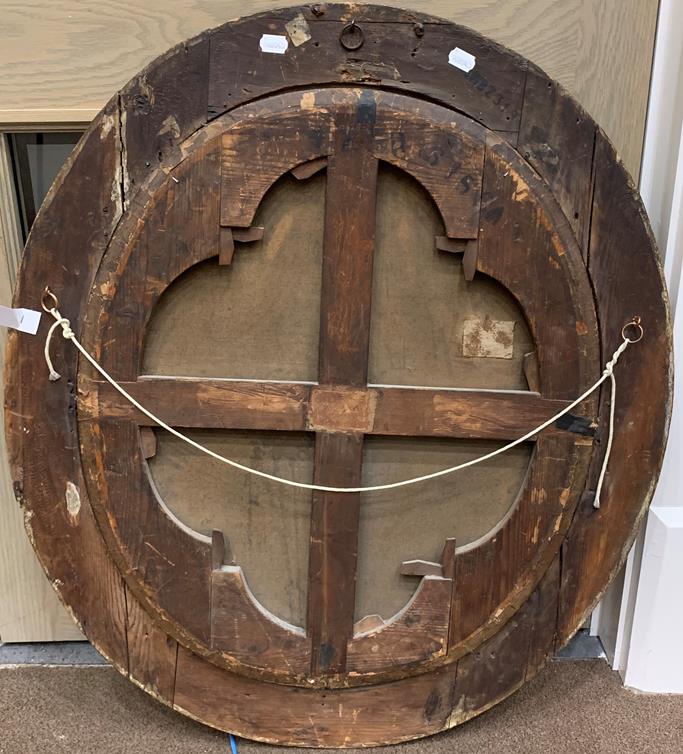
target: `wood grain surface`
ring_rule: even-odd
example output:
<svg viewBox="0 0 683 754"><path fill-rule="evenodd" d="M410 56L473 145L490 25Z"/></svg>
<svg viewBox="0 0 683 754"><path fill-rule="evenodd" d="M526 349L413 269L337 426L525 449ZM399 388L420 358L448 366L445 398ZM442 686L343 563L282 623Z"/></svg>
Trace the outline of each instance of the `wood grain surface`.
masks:
<svg viewBox="0 0 683 754"><path fill-rule="evenodd" d="M465 358L512 358L517 380L540 391L527 397L530 410L572 398L595 379L625 319L637 312L647 320L647 386L657 403L654 411L638 402L634 390L645 374L634 369L617 413L619 455L630 463L610 466L601 511L592 509L592 490L603 447L606 397L589 399L571 420L538 436L528 463L527 448L507 459L505 478L515 486L529 463L514 505L484 512L499 523L455 547L452 530L444 526L441 574L425 574L414 599L394 617L355 613L356 569L368 557L358 533L364 499L329 493L313 496L306 633L259 605L227 533L195 531L162 501L149 471L166 452L149 429L111 400L100 407L94 376L64 344L55 354L63 380L31 385L41 339L9 338L6 413L14 490L49 576L92 640L122 672L170 705L211 724L264 740L318 746L357 746L405 740L459 724L512 693L576 630L622 560L652 493L660 464L670 407L670 328L661 273L641 204L608 140L581 110L524 60L471 33L430 18L384 8L328 6L300 10L319 36L292 55L296 83L327 83L324 89L283 93L283 71L268 57L250 67L250 48L237 46L236 31L249 41L278 28L290 11L269 14L217 30L206 55L206 36L173 51L114 98L78 148L38 219L22 267L16 305L37 296L47 273L84 343L119 378L154 391L170 379L191 392L201 377L144 375L144 335L154 307L190 267L214 258L217 270L233 271L245 248L218 263L228 228L247 228L222 211L233 203L239 208L240 179L230 184L223 133L283 112L283 135L298 116L302 133L326 134L318 115L339 114L342 126L309 157L322 172L300 170L287 181L327 180L331 187L323 216L320 372L324 385L262 382L262 391L212 379L206 385L216 411L206 410L196 389L197 412L215 424L274 432L271 401L288 400L285 429L316 432L313 479L351 485L363 479L364 446L393 440L371 436L383 427L401 437L439 428L485 442L511 422L500 409L512 393L421 388L434 399L429 409L412 387L366 386L371 342L373 215L377 153L372 147L373 126L395 112L410 131L410 109L433 123L453 121L454 135L447 148L397 139L386 154L427 189L445 222L448 242L427 223L437 254L459 255L457 224L468 229L464 263L451 267L469 283L487 275L509 290L528 327L516 343L509 322L470 321ZM425 77L419 61L431 63L449 43L468 46L484 60L474 75ZM480 206L450 214L470 185L476 160L460 160L459 132L483 145ZM367 30L367 41L382 57L348 55L324 41L336 39L352 13ZM237 143L232 160L258 168L259 140ZM469 395L488 411L483 439L461 401ZM442 107L453 99L479 121L470 127ZM441 170L461 188L440 194L428 185ZM397 552L396 569L411 558L439 562L437 552ZM249 98L247 70L253 71L253 93L276 91L270 99L231 107ZM194 97L178 97L179 88L204 75ZM83 191L82 172L96 179L96 190ZM409 397L418 409L412 416L399 399ZM591 177L585 162L593 134ZM359 249L358 270L347 258ZM355 141L361 160L348 159ZM487 291L501 304L500 287ZM414 101L394 90L415 91ZM402 67L413 81L394 75ZM420 46L427 33L435 44Z"/></svg>
<svg viewBox="0 0 683 754"><path fill-rule="evenodd" d="M147 0L142 7L123 0L75 2L71 0L3 2L0 58L0 124L8 129L29 123L81 124L91 119L113 92L149 61L177 43L244 11L234 1ZM654 0L569 0L514 0L493 4L485 0L413 0L410 6L472 27L530 58L571 92L605 129L632 174L638 176L658 2ZM6 641L63 640L78 637L36 564L11 496L5 493L0 502L3 524L0 538L6 562L1 571L7 583L0 591L0 638ZM255 11L291 4L274 0L256 0L249 7ZM296 207L310 207L310 200L295 201ZM13 272L5 282L13 284Z"/></svg>

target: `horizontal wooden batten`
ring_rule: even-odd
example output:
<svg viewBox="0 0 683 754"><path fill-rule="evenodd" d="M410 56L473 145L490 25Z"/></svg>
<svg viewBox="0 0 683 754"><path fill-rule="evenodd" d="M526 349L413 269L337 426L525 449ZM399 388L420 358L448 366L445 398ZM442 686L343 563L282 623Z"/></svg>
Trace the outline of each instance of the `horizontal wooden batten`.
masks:
<svg viewBox="0 0 683 754"><path fill-rule="evenodd" d="M546 399L536 393L526 392L381 387L358 388L321 386L302 383L258 382L197 378L146 377L134 382L121 383L123 388L142 405L172 426L191 428L239 429L299 431L338 431L393 436L436 436L469 439L511 440L522 436L568 405L567 401ZM99 418L121 418L133 420L144 426L154 425L108 383L81 378L78 403L80 420Z"/></svg>

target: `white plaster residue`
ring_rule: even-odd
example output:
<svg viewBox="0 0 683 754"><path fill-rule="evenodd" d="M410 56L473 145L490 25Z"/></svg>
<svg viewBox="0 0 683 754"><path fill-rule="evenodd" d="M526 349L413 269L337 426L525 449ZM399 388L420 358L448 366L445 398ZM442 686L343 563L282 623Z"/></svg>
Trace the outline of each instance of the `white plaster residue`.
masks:
<svg viewBox="0 0 683 754"><path fill-rule="evenodd" d="M70 481L67 481L66 486L66 491L65 495L67 511L71 517L75 517L79 514L81 505L80 496L78 489L74 483Z"/></svg>

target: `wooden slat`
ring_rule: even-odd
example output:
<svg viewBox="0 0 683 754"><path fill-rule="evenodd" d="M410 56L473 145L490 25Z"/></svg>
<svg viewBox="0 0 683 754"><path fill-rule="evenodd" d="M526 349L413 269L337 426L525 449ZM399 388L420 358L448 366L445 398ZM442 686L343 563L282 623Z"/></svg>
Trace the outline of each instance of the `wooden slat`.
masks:
<svg viewBox="0 0 683 754"><path fill-rule="evenodd" d="M347 646L353 635L360 494L336 493L314 493L311 517L311 541L309 553L308 617L307 630L312 642L312 673L330 673L343 672L346 666ZM319 432L316 437L315 460L315 483L336 486L355 486L361 483L361 471L363 436L359 434L331 433Z"/></svg>
<svg viewBox="0 0 683 754"><path fill-rule="evenodd" d="M265 383L155 377L120 383L138 402L172 426L191 428L253 429L274 430L304 430L306 426L306 408L309 398L310 386L293 383ZM142 425L152 425L151 421L135 408L108 383L82 380L80 384L79 418L131 418Z"/></svg>
<svg viewBox="0 0 683 754"><path fill-rule="evenodd" d="M582 251L586 251L590 223L591 179L593 156L596 129L595 124L577 102L563 95L558 84L534 67L530 67L527 78L519 137L518 150L548 183L571 227Z"/></svg>
<svg viewBox="0 0 683 754"><path fill-rule="evenodd" d="M411 388L360 388L312 386L298 383L266 383L202 379L151 377L121 384L136 400L172 426L190 428L347 431L390 436L434 436L473 439L512 440L525 434L562 409L569 402L544 398L535 393L494 391L421 389ZM82 379L80 383L79 418L85 421L96 418L119 418L133 420L144 426L153 424L107 383Z"/></svg>
<svg viewBox="0 0 683 754"><path fill-rule="evenodd" d="M375 225L375 204L378 161L372 156L376 107L374 93L364 90L356 108L340 113L334 145L335 152L328 160L326 196L321 314L320 367L320 383L365 385L367 380L367 361L370 327L370 308L372 296L372 273Z"/></svg>
<svg viewBox="0 0 683 754"><path fill-rule="evenodd" d="M319 379L321 383L365 386L367 378L375 223L375 205L378 163L373 153L376 106L375 95L368 91L361 94L356 105L340 111L334 136L333 153L328 159L324 234ZM314 674L343 672L346 666L347 646L353 635L360 494L316 493L312 499L307 631L312 640L311 670ZM318 431L316 438L314 479L318 484L357 486L361 481L363 435L359 433L333 433Z"/></svg>
<svg viewBox="0 0 683 754"><path fill-rule="evenodd" d="M563 645L583 621L627 557L654 490L653 482L661 465L671 406L671 328L665 296L661 295L662 280L659 259L653 251L654 241L636 190L629 182L623 166L603 132L598 131L595 158L595 186L588 258L591 277L594 284L605 361L619 344L621 327L635 315L641 316L646 331L643 340L626 351L619 361L619 385L614 442L599 510L593 507L594 490L602 461L602 452L594 454L584 497L573 521L563 548L558 642ZM603 390L600 409L600 430L607 427L609 404Z"/></svg>
<svg viewBox="0 0 683 754"><path fill-rule="evenodd" d="M481 224L476 269L495 278L515 296L524 311L537 347L542 392L549 398L574 399L597 378L598 350L597 324L592 291L578 245L569 224L547 186L510 146L496 136L488 135L482 202ZM539 253L538 249L547 249L547 253Z"/></svg>

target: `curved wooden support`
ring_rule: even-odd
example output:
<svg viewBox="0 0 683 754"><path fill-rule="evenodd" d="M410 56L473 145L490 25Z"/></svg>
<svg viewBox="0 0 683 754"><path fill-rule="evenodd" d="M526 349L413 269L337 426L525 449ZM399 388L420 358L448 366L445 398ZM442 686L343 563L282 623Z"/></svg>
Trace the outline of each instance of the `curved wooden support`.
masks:
<svg viewBox="0 0 683 754"><path fill-rule="evenodd" d="M452 579L432 575L423 577L411 601L398 613L382 626L354 635L347 648L347 672L366 672L393 666L423 661L446 654L448 646L448 640ZM356 625L363 629L363 621Z"/></svg>
<svg viewBox="0 0 683 754"><path fill-rule="evenodd" d="M311 642L306 636L305 631L282 620L265 609L254 596L247 583L241 567L236 565L223 566L211 572L211 648L223 651L248 665L264 667L277 671L301 675L309 670Z"/></svg>

